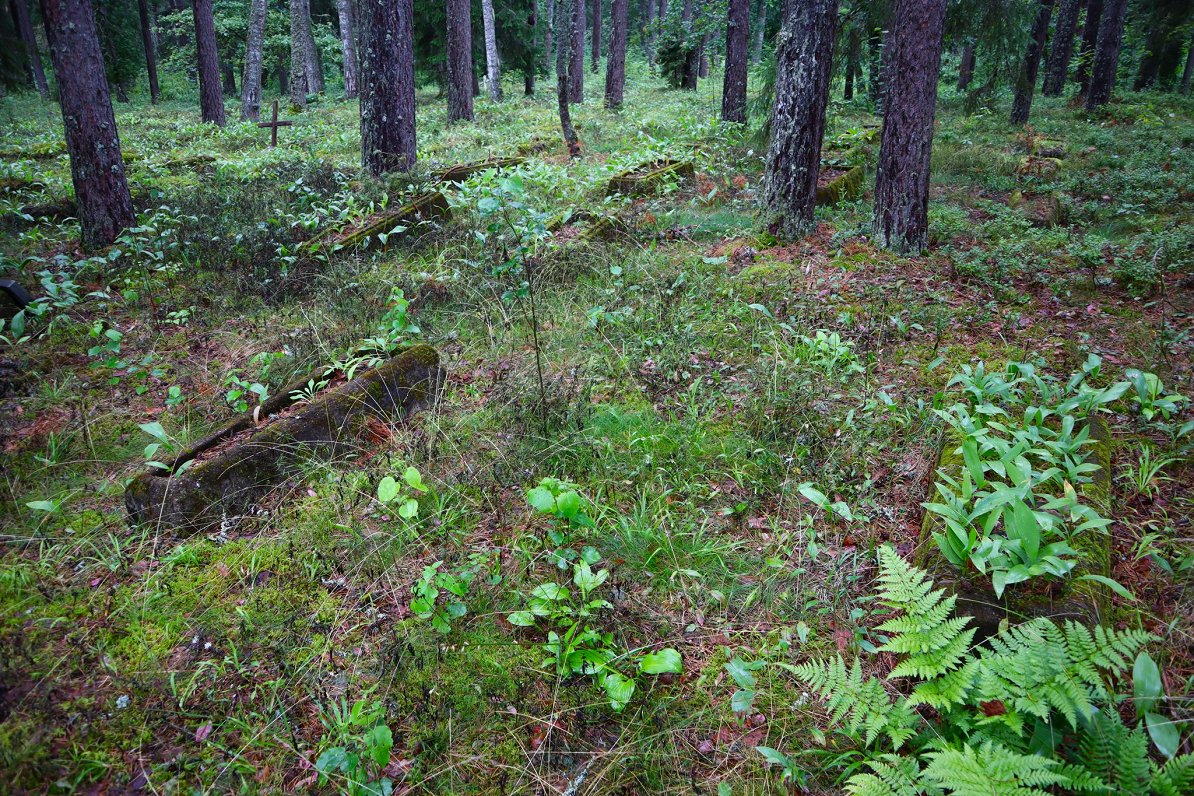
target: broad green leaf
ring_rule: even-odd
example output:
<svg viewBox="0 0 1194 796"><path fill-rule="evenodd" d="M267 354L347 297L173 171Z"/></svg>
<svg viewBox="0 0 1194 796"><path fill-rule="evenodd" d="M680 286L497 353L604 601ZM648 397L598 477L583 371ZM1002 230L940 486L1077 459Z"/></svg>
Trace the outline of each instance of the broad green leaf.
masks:
<svg viewBox="0 0 1194 796"><path fill-rule="evenodd" d="M536 616L529 611L517 611L508 615L507 620L512 625L525 627L535 625Z"/></svg>
<svg viewBox="0 0 1194 796"><path fill-rule="evenodd" d="M609 672L603 679L602 683L605 691L610 700L611 707L616 712L623 710L632 697L635 690L635 683L633 679L624 676L616 672Z"/></svg>
<svg viewBox="0 0 1194 796"><path fill-rule="evenodd" d="M1177 753L1180 743L1180 734L1176 722L1154 712L1148 712L1145 716L1145 722L1149 735L1158 751L1168 759L1172 759Z"/></svg>
<svg viewBox="0 0 1194 796"><path fill-rule="evenodd" d="M535 588L532 592L532 596L539 599L552 601L562 599L566 599L569 595L569 590L554 582L545 582Z"/></svg>
<svg viewBox="0 0 1194 796"><path fill-rule="evenodd" d="M737 714L747 713L752 709L755 696L755 691L752 689L739 689L733 695L731 701L732 710Z"/></svg>
<svg viewBox="0 0 1194 796"><path fill-rule="evenodd" d="M26 502L27 507L36 511L40 511L50 513L57 511L58 505L54 501L42 500Z"/></svg>
<svg viewBox="0 0 1194 796"><path fill-rule="evenodd" d="M419 471L414 466L408 466L403 473L403 479L410 487L420 492L426 492L427 488L424 484Z"/></svg>
<svg viewBox="0 0 1194 796"><path fill-rule="evenodd" d="M169 444L169 438L160 422L154 422L139 424L139 428L146 433L154 437L163 443Z"/></svg>
<svg viewBox="0 0 1194 796"><path fill-rule="evenodd" d="M757 678L752 672L752 668L757 669L758 667L747 663L738 657L733 657L724 667L736 684L745 689L753 688L757 682Z"/></svg>
<svg viewBox="0 0 1194 796"><path fill-rule="evenodd" d="M1136 597L1133 593L1117 581L1111 578L1105 576L1094 574L1083 574L1076 579L1080 580L1084 580L1096 582L1108 587L1116 594L1130 601L1135 601Z"/></svg>
<svg viewBox="0 0 1194 796"><path fill-rule="evenodd" d="M1163 694L1163 685L1160 669L1148 653L1142 651L1137 655L1133 668L1133 694L1137 715L1141 716L1152 711Z"/></svg>
<svg viewBox="0 0 1194 796"><path fill-rule="evenodd" d="M417 516L419 507L418 501L412 498L403 502L398 511L399 516L405 519L411 519Z"/></svg>
<svg viewBox="0 0 1194 796"><path fill-rule="evenodd" d="M673 648L666 648L655 652L649 653L643 657L640 666L642 672L653 675L667 673L677 674L681 673L683 668L681 654Z"/></svg>
<svg viewBox="0 0 1194 796"><path fill-rule="evenodd" d="M398 486L396 480L390 476L386 476L378 483L377 494L378 500L382 503L388 503L395 499L398 493Z"/></svg>
<svg viewBox="0 0 1194 796"><path fill-rule="evenodd" d="M544 513L554 513L555 507L555 497L548 489L541 487L535 487L527 492L527 499L529 504L537 511Z"/></svg>

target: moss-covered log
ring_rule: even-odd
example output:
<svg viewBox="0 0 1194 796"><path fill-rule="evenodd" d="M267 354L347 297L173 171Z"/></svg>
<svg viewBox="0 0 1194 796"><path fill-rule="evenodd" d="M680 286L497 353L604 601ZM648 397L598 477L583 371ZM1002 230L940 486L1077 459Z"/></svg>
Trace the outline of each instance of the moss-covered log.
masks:
<svg viewBox="0 0 1194 796"><path fill-rule="evenodd" d="M696 174L692 161L674 161L667 158L647 163L611 178L606 195L622 195L636 197L652 195L669 179L692 180Z"/></svg>
<svg viewBox="0 0 1194 796"><path fill-rule="evenodd" d="M348 229L332 227L304 244L306 251L312 254L319 252L328 253L342 249L360 246L382 234L388 237L377 247L385 249L391 238L402 236L395 232L402 226L404 233L420 222L450 218L451 210L446 198L440 191L431 191L421 195L395 209L372 216L356 226Z"/></svg>
<svg viewBox="0 0 1194 796"><path fill-rule="evenodd" d="M130 524L149 523L187 533L209 531L219 526L224 518L242 514L296 471L296 464L309 455L333 456L352 447L368 417L411 413L435 400L442 377L437 352L429 346L421 345L409 349L337 388L327 390L299 408L292 393L306 387L308 379L294 383L264 403L258 413L259 426L251 414L244 415L181 453L167 469L144 473L134 478L126 490L125 499ZM271 419L289 408L290 413Z"/></svg>
<svg viewBox="0 0 1194 796"><path fill-rule="evenodd" d="M1110 537L1107 533L1090 532L1077 536L1071 543L1081 556L1071 573L1060 581L1033 580L1007 587L1002 598L996 597L989 577L976 572L961 572L944 557L932 534L945 531L945 521L939 515L926 511L922 522L914 562L932 574L937 584L959 595L959 613L974 616L981 636L993 635L1004 618L1014 621L1044 616L1108 623L1111 605L1110 596L1106 587L1094 581L1079 579L1086 574L1110 577ZM1091 442L1087 458L1098 467L1080 493L1084 501L1104 517L1110 517L1110 434L1106 421L1095 415L1089 421ZM942 445L937 468L953 478L960 478L964 465L960 440L951 433ZM930 488L930 500L936 496L936 488Z"/></svg>
<svg viewBox="0 0 1194 796"><path fill-rule="evenodd" d="M861 164L848 169L843 173L833 179L818 185L816 193L816 204L824 206L833 206L846 201L852 201L862 197L864 190L864 183L865 170Z"/></svg>
<svg viewBox="0 0 1194 796"><path fill-rule="evenodd" d="M462 183L475 174L487 170L509 168L525 163L526 158L520 155L511 157L496 157L472 163L458 165L435 172L435 178L437 182L448 183Z"/></svg>

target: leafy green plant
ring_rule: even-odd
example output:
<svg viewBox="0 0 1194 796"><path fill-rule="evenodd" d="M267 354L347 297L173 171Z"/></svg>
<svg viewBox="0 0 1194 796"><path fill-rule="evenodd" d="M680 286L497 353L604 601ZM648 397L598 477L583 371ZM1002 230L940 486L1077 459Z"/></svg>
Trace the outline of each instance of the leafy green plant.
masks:
<svg viewBox="0 0 1194 796"><path fill-rule="evenodd" d="M438 632L445 634L451 632L451 622L464 616L468 610L465 600L472 582L477 573L476 567L466 567L453 572L440 571L444 561L439 561L425 567L419 579L412 587L413 598L409 606L411 613L421 620L429 620Z"/></svg>
<svg viewBox="0 0 1194 796"><path fill-rule="evenodd" d="M578 490L575 484L552 477L544 477L537 486L528 491L526 496L528 504L537 512L551 518L547 537L553 547L549 555L559 569L566 569L582 555L571 547L574 532L579 529L589 529L594 527L593 520L587 515L588 503ZM596 562L599 558L587 559L589 564Z"/></svg>
<svg viewBox="0 0 1194 796"><path fill-rule="evenodd" d="M418 496L429 491L428 487L424 483L418 469L409 465L402 473L401 482L391 476L386 476L382 478L377 487L377 499L383 506L396 505L398 515L402 518L408 520L416 518L419 512Z"/></svg>
<svg viewBox="0 0 1194 796"><path fill-rule="evenodd" d="M1121 750L1145 776L1146 788L1120 791L1090 749L1093 725L1106 717L1117 722L1111 680L1125 673L1139 649L1152 638L1140 630L1090 629L1071 620L1060 626L1045 618L1010 627L975 647L970 617L953 615L957 596L945 596L923 572L907 564L891 547L879 550L878 601L892 613L876 630L889 636L879 651L896 655L896 663L886 677L896 692L876 676L865 675L859 658L848 664L840 656L798 664L776 663L825 700L833 726L859 747L867 773L853 765L844 771L846 793L885 796L896 794L1007 794L1042 796L1055 786L1064 790L1170 794L1167 783L1194 781L1194 757L1188 755L1162 767L1150 762L1144 749Z"/></svg>
<svg viewBox="0 0 1194 796"><path fill-rule="evenodd" d="M1125 374L1133 390L1133 399L1141 416L1149 423L1157 417L1167 420L1181 410L1182 405L1190 401L1187 397L1174 393L1166 394L1162 380L1155 374L1134 369L1128 369Z"/></svg>
<svg viewBox="0 0 1194 796"><path fill-rule="evenodd" d="M389 794L393 792L393 781L382 775L390 760L393 738L391 730L383 720L384 708L380 702L357 699L350 708L343 696L339 702L333 702L321 710L321 721L331 737L330 745L322 751L315 764L321 786L334 778L343 780L340 784L342 791L352 796L363 794Z"/></svg>

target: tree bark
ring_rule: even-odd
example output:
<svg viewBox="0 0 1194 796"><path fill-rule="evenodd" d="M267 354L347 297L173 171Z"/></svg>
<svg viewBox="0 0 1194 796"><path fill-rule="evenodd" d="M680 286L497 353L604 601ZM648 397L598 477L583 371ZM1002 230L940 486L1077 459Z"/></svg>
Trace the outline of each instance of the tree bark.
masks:
<svg viewBox="0 0 1194 796"><path fill-rule="evenodd" d="M535 88L537 65L535 58L533 57L523 59L524 96L535 96ZM532 49L535 39L535 33L538 22L538 0L530 0L530 6L527 21L528 28L526 36L526 41L531 43Z"/></svg>
<svg viewBox="0 0 1194 796"><path fill-rule="evenodd" d="M89 0L42 0L41 7L52 62L57 78L58 89L84 248L94 249L113 243L121 231L136 222L122 160L120 142L110 98L93 8Z"/></svg>
<svg viewBox="0 0 1194 796"><path fill-rule="evenodd" d="M235 81L235 76L231 62L220 61L220 65L222 88L223 95L235 97L238 94Z"/></svg>
<svg viewBox="0 0 1194 796"><path fill-rule="evenodd" d="M497 45L493 0L481 0L486 61L486 79L489 96L492 102L498 102L502 100L500 60Z"/></svg>
<svg viewBox="0 0 1194 796"><path fill-rule="evenodd" d="M586 22L585 0L572 0L572 22L570 30L570 37L568 70L568 98L570 103L583 103L584 99L585 28Z"/></svg>
<svg viewBox="0 0 1194 796"><path fill-rule="evenodd" d="M337 10L342 48L343 68L343 77L345 98L355 98L358 94L358 67L356 45L356 32L355 13L352 0L336 0Z"/></svg>
<svg viewBox="0 0 1194 796"><path fill-rule="evenodd" d="M308 93L311 93L311 84L308 78L308 61L306 55L304 26L309 27L309 0L289 0L291 44L289 74L289 94L292 105L302 109L306 109Z"/></svg>
<svg viewBox="0 0 1194 796"><path fill-rule="evenodd" d="M612 0L611 9L611 27L605 86L605 107L610 110L622 107L625 81L625 67L628 32L628 0Z"/></svg>
<svg viewBox="0 0 1194 796"><path fill-rule="evenodd" d="M289 84L289 78L286 61L280 58L277 67L277 74L279 93L284 93L288 90Z"/></svg>
<svg viewBox="0 0 1194 796"><path fill-rule="evenodd" d="M390 171L410 171L416 162L415 97L413 51L413 0L362 0L358 8L362 30L361 119L362 158L364 169L375 176Z"/></svg>
<svg viewBox="0 0 1194 796"><path fill-rule="evenodd" d="M467 0L448 0L448 122L473 122L473 21L472 4Z"/></svg>
<svg viewBox="0 0 1194 796"><path fill-rule="evenodd" d="M242 119L257 122L260 117L263 51L264 35L268 0L251 0L244 72L242 79L241 112Z"/></svg>
<svg viewBox="0 0 1194 796"><path fill-rule="evenodd" d="M894 26L888 37L889 55L883 77L888 86L874 204L874 237L885 247L910 252L919 252L927 242L930 163L936 100L946 6L946 0L896 0L892 16Z"/></svg>
<svg viewBox="0 0 1194 796"><path fill-rule="evenodd" d="M757 9L755 16L753 49L751 57L751 63L756 65L761 62L763 54L765 39L765 31L767 23L767 0L758 0Z"/></svg>
<svg viewBox="0 0 1194 796"><path fill-rule="evenodd" d="M31 22L26 0L13 0L11 7L14 12L19 35L24 45L29 63L30 75L34 86L43 98L48 98L49 94L48 86L37 45L36 37Z"/></svg>
<svg viewBox="0 0 1194 796"><path fill-rule="evenodd" d="M583 0L558 0L556 19L558 26L557 40L561 45L557 47L556 62L557 90L557 104L562 133L571 159L578 158L581 152L578 138L570 116L571 89L570 70L576 68L576 52L577 30L583 19ZM583 71L583 45L580 50L582 56L579 68ZM565 40L571 45L566 48L562 45ZM578 6L581 10L579 16L576 12Z"/></svg>
<svg viewBox="0 0 1194 796"><path fill-rule="evenodd" d="M966 91L969 87L973 79L976 63L975 47L973 42L968 42L964 45L960 61L959 72L957 84L957 91Z"/></svg>
<svg viewBox="0 0 1194 796"><path fill-rule="evenodd" d="M698 50L698 77L703 79L708 77L710 69L710 62L708 53L711 37L711 33L706 33L702 38Z"/></svg>
<svg viewBox="0 0 1194 796"><path fill-rule="evenodd" d="M688 90L696 90L698 81L700 53L699 48L691 46L691 33L693 25L694 9L693 4L695 0L684 0L681 17L681 21L686 34L686 55L682 79L681 88Z"/></svg>
<svg viewBox="0 0 1194 796"><path fill-rule="evenodd" d="M656 35L655 25L657 17L657 0L647 0L646 21L646 56L649 68L654 69L655 65Z"/></svg>
<svg viewBox="0 0 1194 796"><path fill-rule="evenodd" d="M547 13L546 24L544 32L544 40L543 49L545 57L545 64L550 69L554 69L555 62L554 39L554 34L556 7L556 0L546 0L547 6Z"/></svg>
<svg viewBox="0 0 1194 796"><path fill-rule="evenodd" d="M1110 101L1114 87L1124 27L1127 0L1105 0L1095 52L1092 62L1088 88L1085 100L1085 106L1088 111L1092 111Z"/></svg>
<svg viewBox="0 0 1194 796"><path fill-rule="evenodd" d="M1190 94L1192 78L1194 78L1194 35L1188 45L1187 56L1183 70L1181 81L1181 94Z"/></svg>
<svg viewBox="0 0 1194 796"><path fill-rule="evenodd" d="M843 99L849 101L854 98L855 78L860 69L861 38L857 25L851 25L848 35L845 71L845 82L843 94Z"/></svg>
<svg viewBox="0 0 1194 796"><path fill-rule="evenodd" d="M221 80L212 7L212 0L193 0L192 7L195 30L202 121L210 122L222 127L225 123L225 112L221 90Z"/></svg>
<svg viewBox="0 0 1194 796"><path fill-rule="evenodd" d="M321 55L314 39L313 30L313 24L310 14L310 0L304 0L305 11L302 22L303 44L303 53L305 58L307 86L309 93L322 94L325 89L325 82L323 74Z"/></svg>
<svg viewBox="0 0 1194 796"><path fill-rule="evenodd" d="M868 80L867 84L868 100L875 105L877 110L880 110L881 94L880 90L883 42L882 31L878 28L872 28L867 38L868 50Z"/></svg>
<svg viewBox="0 0 1194 796"><path fill-rule="evenodd" d="M750 0L729 0L727 16L726 41L726 59L723 86L722 119L726 121L742 123L747 120L746 114L748 55Z"/></svg>
<svg viewBox="0 0 1194 796"><path fill-rule="evenodd" d="M772 112L770 141L766 163L764 200L769 214L777 221L782 237L794 238L807 232L813 224L821 145L824 132L836 31L838 0L801 0L787 3L777 44L775 98Z"/></svg>
<svg viewBox="0 0 1194 796"><path fill-rule="evenodd" d="M597 74L599 70L599 64L601 57L602 13L602 7L601 0L592 0L591 52L591 70L593 74Z"/></svg>
<svg viewBox="0 0 1194 796"><path fill-rule="evenodd" d="M149 12L147 0L138 0L139 14L143 45L145 56L150 94L151 104L155 104L159 101L160 92L157 69L156 42L153 26L153 20Z"/></svg>
<svg viewBox="0 0 1194 796"><path fill-rule="evenodd" d="M1080 86L1079 97L1084 97L1089 85L1090 71L1097 45L1098 31L1101 23L1104 0L1088 0L1083 25L1081 48L1075 77Z"/></svg>
<svg viewBox="0 0 1194 796"><path fill-rule="evenodd" d="M1040 63L1052 16L1054 0L1040 0L1037 13L1031 32L1027 50L1017 77L1010 120L1011 125L1023 125L1028 121L1035 92Z"/></svg>
<svg viewBox="0 0 1194 796"><path fill-rule="evenodd" d="M1042 92L1044 96L1053 97L1062 96L1072 56L1074 39L1079 15L1084 0L1060 0L1057 19L1048 60L1046 66Z"/></svg>

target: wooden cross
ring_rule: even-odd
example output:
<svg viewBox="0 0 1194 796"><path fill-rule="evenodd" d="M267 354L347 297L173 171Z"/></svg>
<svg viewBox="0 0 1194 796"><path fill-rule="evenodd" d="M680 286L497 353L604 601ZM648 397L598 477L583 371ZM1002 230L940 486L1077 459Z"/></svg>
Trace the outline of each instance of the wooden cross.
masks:
<svg viewBox="0 0 1194 796"><path fill-rule="evenodd" d="M278 128L285 126L292 126L294 122L288 121L278 121L278 101L274 100L272 106L272 121L268 122L260 122L256 125L261 128L271 128L271 148L276 147L277 141Z"/></svg>

